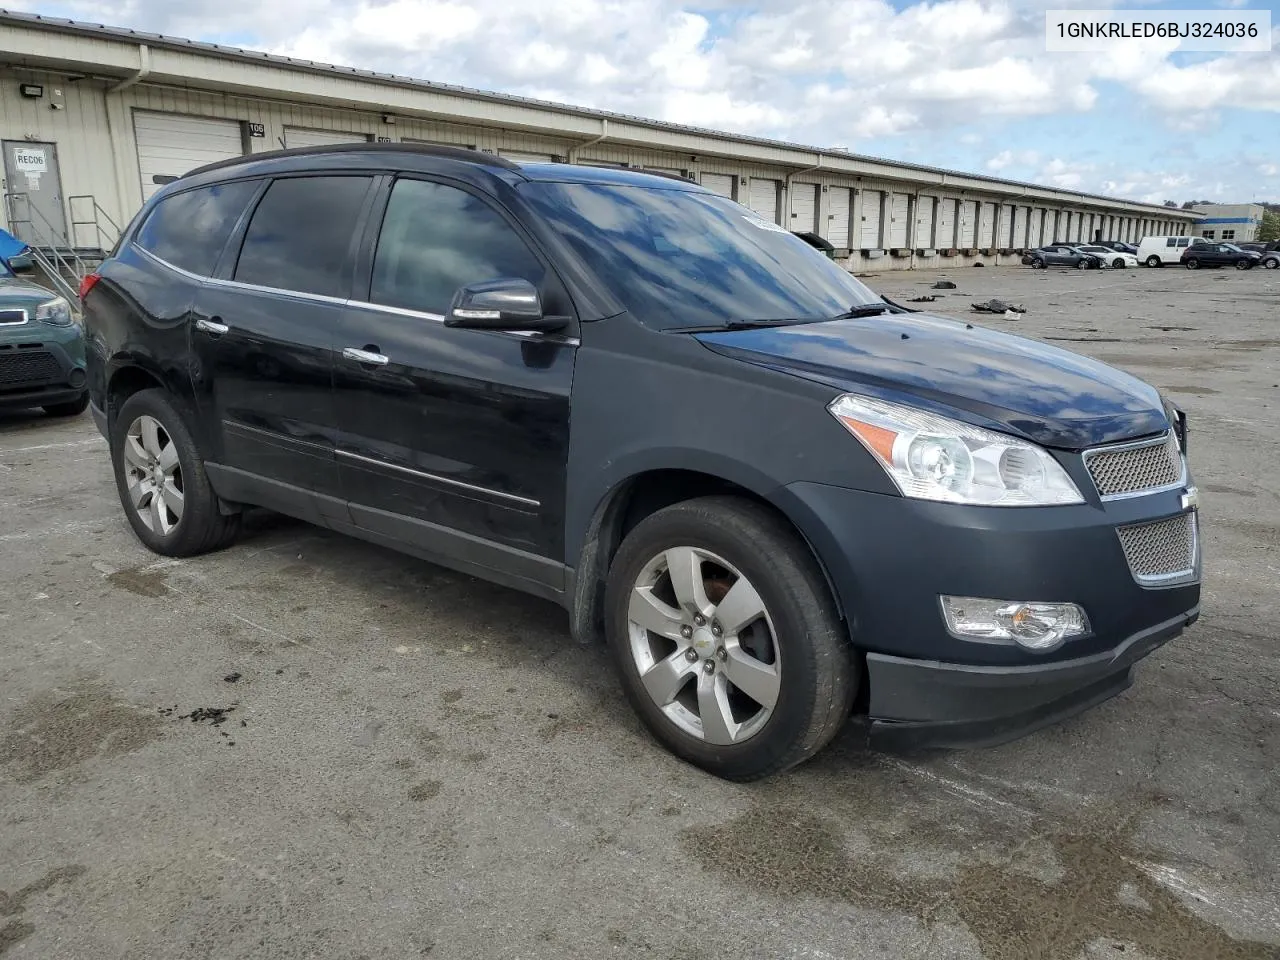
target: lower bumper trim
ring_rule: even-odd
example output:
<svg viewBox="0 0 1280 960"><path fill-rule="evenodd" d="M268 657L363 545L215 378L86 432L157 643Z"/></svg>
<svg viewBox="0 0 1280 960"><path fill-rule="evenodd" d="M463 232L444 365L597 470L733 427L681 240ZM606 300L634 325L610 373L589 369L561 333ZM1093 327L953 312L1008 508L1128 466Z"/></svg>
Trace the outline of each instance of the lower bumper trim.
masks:
<svg viewBox="0 0 1280 960"><path fill-rule="evenodd" d="M901 748L995 746L1015 739L1093 707L1131 686L1133 665L1176 636L1199 617L1199 607L1132 636L1112 651L1072 661L1014 666L980 666L916 660L875 653L867 654L870 689L870 740L874 747Z"/></svg>

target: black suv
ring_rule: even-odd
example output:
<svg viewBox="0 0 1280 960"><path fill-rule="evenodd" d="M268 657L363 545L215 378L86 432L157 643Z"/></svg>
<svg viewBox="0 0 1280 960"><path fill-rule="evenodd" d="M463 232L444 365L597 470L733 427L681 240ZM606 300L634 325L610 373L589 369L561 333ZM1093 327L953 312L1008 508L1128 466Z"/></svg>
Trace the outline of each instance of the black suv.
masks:
<svg viewBox="0 0 1280 960"><path fill-rule="evenodd" d="M1255 251L1243 249L1231 243L1218 243L1208 242L1188 247L1181 255L1180 260L1187 269L1198 269L1202 267L1232 266L1240 270L1250 269L1263 261L1263 255Z"/></svg>
<svg viewBox="0 0 1280 960"><path fill-rule="evenodd" d="M999 742L1089 707L1128 687L1133 664L1198 618L1200 568L1196 500L1185 466L1185 419L1149 385L1093 360L1016 337L888 305L820 251L747 209L684 180L595 168L513 162L469 151L371 144L262 154L204 168L168 185L147 203L85 294L93 413L109 442L122 504L135 533L155 552L184 556L230 544L246 505L261 505L559 602L569 611L573 636L606 638L630 701L657 738L682 757L726 777L748 779L783 770L821 749L859 705L876 743L964 745Z"/></svg>

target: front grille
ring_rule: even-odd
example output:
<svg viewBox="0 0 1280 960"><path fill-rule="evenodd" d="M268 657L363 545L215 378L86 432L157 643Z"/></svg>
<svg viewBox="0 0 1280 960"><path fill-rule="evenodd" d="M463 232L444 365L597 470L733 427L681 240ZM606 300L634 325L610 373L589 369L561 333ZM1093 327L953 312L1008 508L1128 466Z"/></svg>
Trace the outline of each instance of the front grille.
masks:
<svg viewBox="0 0 1280 960"><path fill-rule="evenodd" d="M1117 533L1133 576L1139 583L1148 584L1164 583L1191 578L1196 573L1198 542L1197 514L1193 511L1169 518L1117 528Z"/></svg>
<svg viewBox="0 0 1280 960"><path fill-rule="evenodd" d="M1174 433L1170 431L1161 437L1144 442L1097 448L1086 452L1084 456L1086 466L1099 493L1104 499L1138 494L1151 490L1177 485L1183 478L1183 463Z"/></svg>
<svg viewBox="0 0 1280 960"><path fill-rule="evenodd" d="M26 322L28 318L25 310L19 309L4 309L0 311L0 325L9 324L22 324Z"/></svg>
<svg viewBox="0 0 1280 960"><path fill-rule="evenodd" d="M37 349L9 349L0 349L0 388L25 387L35 387L62 379L62 370L56 358L49 351Z"/></svg>

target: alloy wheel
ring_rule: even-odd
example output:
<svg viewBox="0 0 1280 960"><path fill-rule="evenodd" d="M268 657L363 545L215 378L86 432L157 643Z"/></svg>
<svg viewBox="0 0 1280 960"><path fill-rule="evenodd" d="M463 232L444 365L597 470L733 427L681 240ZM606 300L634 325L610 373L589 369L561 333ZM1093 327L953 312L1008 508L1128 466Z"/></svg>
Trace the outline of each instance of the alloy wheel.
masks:
<svg viewBox="0 0 1280 960"><path fill-rule="evenodd" d="M126 433L123 453L126 471L126 485L131 506L146 527L159 535L168 535L181 520L184 508L183 481L177 446L159 421L148 415L142 415L132 422Z"/></svg>
<svg viewBox="0 0 1280 960"><path fill-rule="evenodd" d="M643 688L671 722L686 733L712 744L729 745L747 740L764 728L776 705L780 690L780 655L772 622L758 591L744 575L724 559L702 548L677 545L648 560L632 587L628 612L629 648Z"/></svg>

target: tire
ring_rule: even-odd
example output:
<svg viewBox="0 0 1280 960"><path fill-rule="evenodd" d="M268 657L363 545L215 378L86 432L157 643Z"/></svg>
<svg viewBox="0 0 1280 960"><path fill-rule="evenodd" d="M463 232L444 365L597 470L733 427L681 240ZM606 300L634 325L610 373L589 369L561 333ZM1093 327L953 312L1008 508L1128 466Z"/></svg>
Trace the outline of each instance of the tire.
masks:
<svg viewBox="0 0 1280 960"><path fill-rule="evenodd" d="M779 773L813 756L835 736L850 714L861 673L822 572L806 545L785 520L761 505L737 497L713 496L678 503L644 518L624 539L609 569L605 598L606 635L627 698L651 734L675 755L715 775L735 781L750 781ZM688 606L682 607L671 576L672 568L702 573L685 580L701 593L683 590ZM752 698L733 678L767 680ZM661 629L669 638L631 619L635 614ZM689 612L698 608L708 615L700 626ZM751 592L730 596L743 579ZM636 608L632 597L649 598ZM741 610L758 611L743 620ZM773 707L764 706L771 690ZM708 716L703 704L716 705ZM726 722L723 710L733 704Z"/></svg>
<svg viewBox="0 0 1280 960"><path fill-rule="evenodd" d="M1197 270L1200 266L1199 261L1195 258L1189 258L1183 262L1188 270Z"/></svg>
<svg viewBox="0 0 1280 960"><path fill-rule="evenodd" d="M1044 261L1040 259L1036 259L1031 262L1030 266L1034 269L1046 269L1047 265Z"/></svg>
<svg viewBox="0 0 1280 960"><path fill-rule="evenodd" d="M87 391L75 400L59 403L46 405L42 408L48 415L56 417L69 417L81 415L88 407L90 399Z"/></svg>
<svg viewBox="0 0 1280 960"><path fill-rule="evenodd" d="M1248 259L1240 259L1236 261L1235 266L1237 270L1247 270L1252 268L1252 262Z"/></svg>
<svg viewBox="0 0 1280 960"><path fill-rule="evenodd" d="M1147 267L1152 268L1160 267L1164 264L1158 255L1150 255L1145 262Z"/></svg>
<svg viewBox="0 0 1280 960"><path fill-rule="evenodd" d="M1123 269L1127 266L1125 262L1121 257L1114 260L1112 265L1114 269Z"/></svg>
<svg viewBox="0 0 1280 960"><path fill-rule="evenodd" d="M137 537L152 551L167 556L190 556L223 548L234 540L240 528L240 517L223 515L204 469L203 458L189 430L186 406L161 389L147 389L131 395L115 416L110 429L110 446L117 488L126 516ZM164 487L178 496L157 496L157 477L164 475ZM142 510L133 505L136 494Z"/></svg>
<svg viewBox="0 0 1280 960"><path fill-rule="evenodd" d="M1280 268L1280 257L1268 257L1263 262L1264 269L1272 270Z"/></svg>
<svg viewBox="0 0 1280 960"><path fill-rule="evenodd" d="M1082 259L1076 263L1076 268L1080 270L1085 270L1090 268L1090 263L1087 259Z"/></svg>

